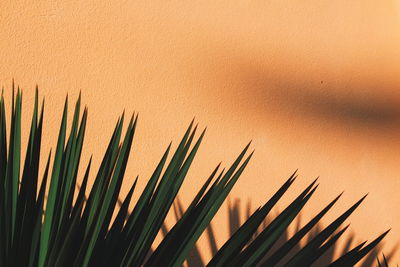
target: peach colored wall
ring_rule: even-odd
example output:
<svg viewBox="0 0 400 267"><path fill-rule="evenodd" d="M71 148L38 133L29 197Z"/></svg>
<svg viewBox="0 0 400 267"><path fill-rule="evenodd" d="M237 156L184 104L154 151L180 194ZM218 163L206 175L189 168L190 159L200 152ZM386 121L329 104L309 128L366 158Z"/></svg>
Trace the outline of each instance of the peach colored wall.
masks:
<svg viewBox="0 0 400 267"><path fill-rule="evenodd" d="M295 169L299 168L300 177L280 207L318 175L321 186L305 210L304 219L345 189L345 195L327 219L331 219L367 192L371 192L364 204L351 218L351 228L360 240L371 239L391 226L392 230L386 241L386 252L399 240L400 232L400 173L400 5L398 1L361 0L255 1L184 1L36 1L0 1L0 82L9 97L12 77L24 89L24 122L29 121L35 84L39 84L41 96L46 97L44 152L55 145L62 104L67 93L74 102L81 89L83 101L89 107L89 123L83 160L85 165L90 154L94 154L94 166L98 165L117 118L123 110L140 112L140 121L128 170L127 185L139 173L142 182L148 177L169 141L177 142L191 119L195 116L201 127L209 126L206 138L183 189L182 200L186 203L220 160L227 166L251 138L257 153L232 194L233 198L239 197L244 208L249 199L254 207L262 204ZM216 219L219 225L225 225L226 211L224 207ZM227 229L219 229L218 242L225 240Z"/></svg>

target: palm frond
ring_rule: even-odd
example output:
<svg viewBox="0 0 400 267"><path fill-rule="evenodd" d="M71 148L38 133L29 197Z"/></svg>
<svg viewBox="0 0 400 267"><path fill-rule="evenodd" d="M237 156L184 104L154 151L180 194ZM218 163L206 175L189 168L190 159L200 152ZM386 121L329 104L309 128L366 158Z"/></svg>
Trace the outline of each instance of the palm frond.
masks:
<svg viewBox="0 0 400 267"><path fill-rule="evenodd" d="M91 188L86 188L92 167L90 158L79 189L77 187L88 114L86 107L81 115L81 95L75 104L70 132L67 134L68 97L65 101L52 167L50 168L51 153L49 154L43 176L39 177L39 171L44 110L44 100L39 111L38 89L36 89L35 101L24 163L21 170L21 128L22 94L19 88L13 94L8 144L5 104L3 94L0 100L0 266L85 266L180 266L187 258L199 238L209 225L252 158L253 152L249 152L250 142L228 169L223 169L218 165L201 187L186 210L179 206L179 218L157 247L152 249L155 238L162 227L194 160L205 134L205 129L197 136L198 126L192 121L174 152L169 145L135 204L132 212L128 214L128 208L135 193L138 178L131 182L130 190L122 202L119 197L139 117L134 114L129 122L124 136L122 132L125 114L119 118ZM323 217L339 199L340 194L303 227L275 251L270 252L310 199L318 186L315 180L273 220L264 226L266 217L296 179L298 174L294 173L263 206L256 210L232 235L207 264L209 266L274 266L287 256ZM341 226L366 197L363 197L311 240L288 260L285 266L309 266L328 251L339 239L349 226ZM366 246L362 244L343 254L330 266L348 266L361 260L385 237L385 232ZM120 200L121 206L116 210ZM263 230L257 230L264 225Z"/></svg>

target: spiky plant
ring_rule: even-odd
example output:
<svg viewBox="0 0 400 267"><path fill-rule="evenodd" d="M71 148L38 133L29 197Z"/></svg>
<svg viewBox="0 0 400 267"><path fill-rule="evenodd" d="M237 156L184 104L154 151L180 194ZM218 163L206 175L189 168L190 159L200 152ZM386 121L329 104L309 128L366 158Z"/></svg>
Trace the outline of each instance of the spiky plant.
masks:
<svg viewBox="0 0 400 267"><path fill-rule="evenodd" d="M388 261L387 260L384 254L382 254L382 264L381 261L380 262L379 257L377 257L377 262L379 267L389 267Z"/></svg>
<svg viewBox="0 0 400 267"><path fill-rule="evenodd" d="M66 134L68 98L65 102L52 168L49 154L43 176L40 180L38 174L40 160L44 104L39 112L37 88L30 132L22 174L20 165L21 151L21 118L22 94L19 89L15 96L13 88L12 110L9 139L7 139L5 103L2 95L0 104L0 266L7 266L172 266L180 266L183 262L224 201L248 163L253 153L248 154L249 143L225 172L218 165L199 190L182 216L166 235L159 245L152 250L153 243L179 191L204 136L204 131L195 139L197 127L191 123L171 157L171 144L166 150L131 212L127 212L138 179L134 181L120 208L116 211L119 196L137 123L137 116L133 116L122 140L123 114L118 120L114 131L94 180L94 184L86 197L91 161L90 159L79 189L77 175L80 164L87 119L87 108L80 116L81 96L76 103L70 134ZM219 250L206 266L273 266L279 263L321 219L341 196L339 195L302 228L273 253L265 257L278 239L287 229L313 194L318 186L314 180L309 186L253 239L254 235L265 218L297 177L294 173L275 194L263 206L256 210ZM309 266L332 246L349 226L340 227L363 200L364 196L311 240L284 264L288 266ZM351 266L362 258L384 238L386 232L369 244L362 243L335 261L330 266Z"/></svg>

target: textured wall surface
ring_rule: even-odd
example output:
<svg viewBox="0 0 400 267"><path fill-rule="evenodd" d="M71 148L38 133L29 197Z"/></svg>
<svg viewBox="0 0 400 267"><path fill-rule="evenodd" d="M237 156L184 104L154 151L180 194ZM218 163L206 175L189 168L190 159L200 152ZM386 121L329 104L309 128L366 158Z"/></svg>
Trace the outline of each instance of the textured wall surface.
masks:
<svg viewBox="0 0 400 267"><path fill-rule="evenodd" d="M5 95L9 97L12 78L23 88L24 98L23 120L26 140L35 84L39 85L41 95L46 98L44 152L55 146L63 102L67 92L72 103L80 92L89 109L89 122L83 158L84 165L90 155L94 155L94 166L98 166L117 119L124 109L129 113L138 110L140 119L128 170L127 186L138 173L143 185L171 139L176 144L194 115L202 128L208 126L206 138L182 191L181 198L185 204L193 196L197 188L221 160L226 167L250 140L257 153L233 192L232 199L240 198L243 211L249 201L254 208L265 202L290 174L299 167L300 178L281 204L280 209L315 177L320 176L320 187L304 211L303 218L307 218L344 190L344 196L326 219L325 224L368 191L368 199L351 218L351 228L358 240L371 239L391 226L392 230L386 241L385 251L390 251L400 238L400 31L400 3L394 0L382 1L377 0L239 1L226 0L180 1L109 1L14 1L0 1L0 84L5 87ZM225 206L215 220L219 226L226 224L226 210ZM226 238L227 228L220 228L216 241L221 242ZM206 243L202 253L209 255Z"/></svg>

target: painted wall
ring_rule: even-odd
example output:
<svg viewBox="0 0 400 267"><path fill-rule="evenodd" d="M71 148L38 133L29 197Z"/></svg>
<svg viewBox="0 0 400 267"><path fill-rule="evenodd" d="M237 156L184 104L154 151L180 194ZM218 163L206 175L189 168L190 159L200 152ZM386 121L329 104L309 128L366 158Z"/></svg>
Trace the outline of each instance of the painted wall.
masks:
<svg viewBox="0 0 400 267"><path fill-rule="evenodd" d="M232 200L240 198L243 211L249 201L254 209L265 202L290 174L299 167L300 177L280 208L316 177L320 176L320 187L302 216L306 219L344 190L345 194L327 218L326 223L366 193L370 193L367 200L351 218L351 228L360 240L371 239L391 226L392 230L386 241L386 252L390 250L400 238L400 175L400 5L398 1L359 0L257 1L174 1L99 1L31 1L0 1L0 84L4 86L6 96L10 96L12 77L23 88L25 128L27 132L35 86L39 85L41 95L46 98L44 152L55 146L63 102L67 92L71 100L75 100L80 90L89 110L89 122L83 159L84 164L92 153L97 167L117 119L124 109L129 114L137 110L140 114L140 120L128 171L127 186L138 173L141 179L140 190L171 139L176 144L194 115L202 128L208 126L206 138L182 191L181 198L185 204L220 160L227 167L249 140L253 140L252 147L256 149L255 157L233 191ZM225 206L215 220L219 227L227 222ZM217 241L222 242L226 238L227 228L218 229ZM209 252L205 244L203 248L205 256Z"/></svg>

